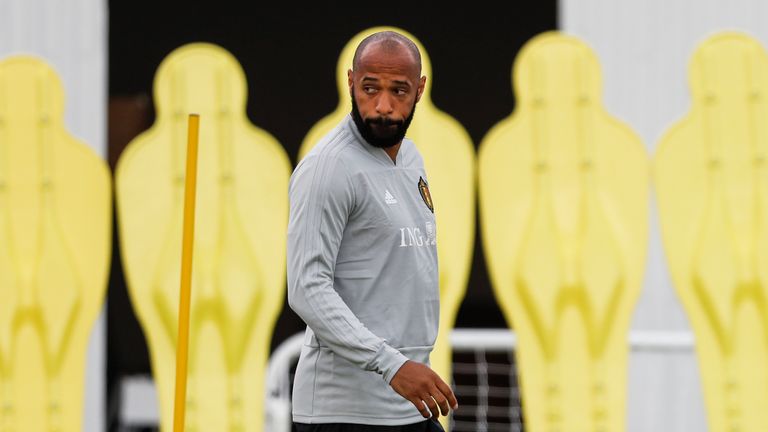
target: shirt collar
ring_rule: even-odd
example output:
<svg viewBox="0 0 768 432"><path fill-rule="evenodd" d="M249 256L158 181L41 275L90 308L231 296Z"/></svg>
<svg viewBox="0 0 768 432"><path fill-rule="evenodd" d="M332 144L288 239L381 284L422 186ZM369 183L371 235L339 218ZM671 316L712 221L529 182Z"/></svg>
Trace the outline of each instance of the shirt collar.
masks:
<svg viewBox="0 0 768 432"><path fill-rule="evenodd" d="M360 133L357 126L354 121L351 114L348 114L345 118L345 127L350 130L357 140L372 156L391 167L394 166L401 166L403 159L403 154L405 146L405 138L401 145L396 157L396 163L393 164L392 160L385 150L381 148L373 146L364 139Z"/></svg>

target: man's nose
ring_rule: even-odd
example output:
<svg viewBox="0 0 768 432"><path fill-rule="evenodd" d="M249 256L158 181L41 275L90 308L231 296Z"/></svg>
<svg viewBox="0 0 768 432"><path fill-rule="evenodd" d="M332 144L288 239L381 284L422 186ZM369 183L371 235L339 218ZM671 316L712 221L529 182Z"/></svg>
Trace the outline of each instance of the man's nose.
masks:
<svg viewBox="0 0 768 432"><path fill-rule="evenodd" d="M381 94L377 100L376 109L377 113L383 115L387 115L392 113L394 108L393 104L389 96L385 93Z"/></svg>

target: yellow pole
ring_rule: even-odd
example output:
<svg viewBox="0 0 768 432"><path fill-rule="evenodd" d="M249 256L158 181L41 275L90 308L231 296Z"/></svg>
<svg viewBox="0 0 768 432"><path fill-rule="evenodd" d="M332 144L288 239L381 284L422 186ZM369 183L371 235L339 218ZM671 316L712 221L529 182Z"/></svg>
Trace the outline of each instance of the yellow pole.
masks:
<svg viewBox="0 0 768 432"><path fill-rule="evenodd" d="M176 372L173 432L183 432L185 419L188 351L190 303L195 213L195 206L199 121L199 115L190 113L188 121L188 134L183 227L181 277L176 361Z"/></svg>

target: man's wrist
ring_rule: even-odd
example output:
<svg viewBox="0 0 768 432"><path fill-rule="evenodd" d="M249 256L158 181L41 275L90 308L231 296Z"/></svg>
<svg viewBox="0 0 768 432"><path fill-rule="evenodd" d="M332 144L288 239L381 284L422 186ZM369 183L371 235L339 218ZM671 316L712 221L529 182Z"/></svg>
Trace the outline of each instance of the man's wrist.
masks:
<svg viewBox="0 0 768 432"><path fill-rule="evenodd" d="M407 357L398 350L384 343L372 363L372 369L383 376L383 379L389 384L397 372L408 359Z"/></svg>

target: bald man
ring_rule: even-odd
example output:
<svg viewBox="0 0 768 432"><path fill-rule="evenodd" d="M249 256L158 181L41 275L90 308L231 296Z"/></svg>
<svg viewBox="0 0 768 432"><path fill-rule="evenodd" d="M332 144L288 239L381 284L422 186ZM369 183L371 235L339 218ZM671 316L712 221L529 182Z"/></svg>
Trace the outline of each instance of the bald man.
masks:
<svg viewBox="0 0 768 432"><path fill-rule="evenodd" d="M443 431L436 419L459 406L451 389L429 366L429 356L437 335L439 314L438 270L434 211L421 155L406 134L427 79L421 75L421 56L415 43L397 32L380 32L365 38L357 48L348 78L352 113L318 143L296 168L290 182L290 216L288 234L288 299L291 307L307 324L306 335L296 373L293 392L293 421L297 432L402 432Z"/></svg>

